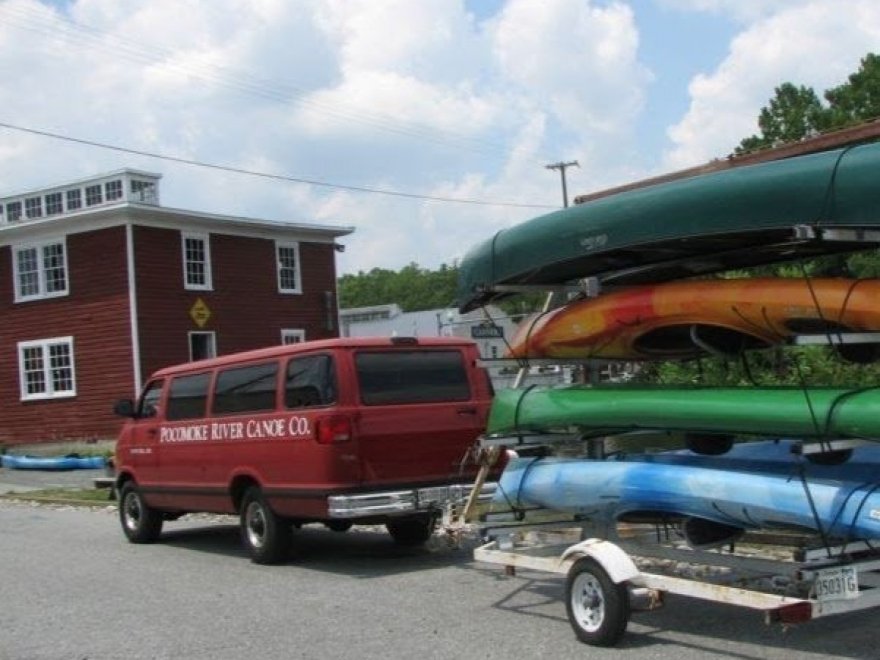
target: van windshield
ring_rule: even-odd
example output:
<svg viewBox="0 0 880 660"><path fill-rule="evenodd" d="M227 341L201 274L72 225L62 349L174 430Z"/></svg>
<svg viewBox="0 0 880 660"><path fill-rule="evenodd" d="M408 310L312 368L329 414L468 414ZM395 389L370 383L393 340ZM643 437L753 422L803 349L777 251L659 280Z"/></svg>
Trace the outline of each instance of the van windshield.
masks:
<svg viewBox="0 0 880 660"><path fill-rule="evenodd" d="M449 401L465 401L472 398L462 352L453 350L413 351L361 351L354 356L362 404L369 405L423 403Z"/></svg>

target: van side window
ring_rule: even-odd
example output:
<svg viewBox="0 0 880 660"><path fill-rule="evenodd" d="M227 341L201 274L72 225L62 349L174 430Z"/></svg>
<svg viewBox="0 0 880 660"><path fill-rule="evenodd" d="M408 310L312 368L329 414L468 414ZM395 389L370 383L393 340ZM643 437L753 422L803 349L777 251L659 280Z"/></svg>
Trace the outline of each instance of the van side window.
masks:
<svg viewBox="0 0 880 660"><path fill-rule="evenodd" d="M219 414L274 410L276 405L276 391L278 368L277 362L233 368L220 371L216 381L213 404L213 413Z"/></svg>
<svg viewBox="0 0 880 660"><path fill-rule="evenodd" d="M458 351L440 350L424 351L381 351L359 352L354 356L362 403L369 405L424 403L450 401L465 401L471 398L470 387L462 353Z"/></svg>
<svg viewBox="0 0 880 660"><path fill-rule="evenodd" d="M291 359L287 367L285 393L285 404L287 408L300 408L304 407L328 405L336 401L336 377L332 358L328 355L313 355Z"/></svg>
<svg viewBox="0 0 880 660"><path fill-rule="evenodd" d="M206 413L206 404L208 387L210 379L210 373L205 373L189 376L183 376L172 379L168 398L166 420L180 420L204 417Z"/></svg>
<svg viewBox="0 0 880 660"><path fill-rule="evenodd" d="M163 380L158 380L149 383L143 391L138 407L137 412L137 418L148 418L156 416L158 412L158 408L161 397L163 384Z"/></svg>

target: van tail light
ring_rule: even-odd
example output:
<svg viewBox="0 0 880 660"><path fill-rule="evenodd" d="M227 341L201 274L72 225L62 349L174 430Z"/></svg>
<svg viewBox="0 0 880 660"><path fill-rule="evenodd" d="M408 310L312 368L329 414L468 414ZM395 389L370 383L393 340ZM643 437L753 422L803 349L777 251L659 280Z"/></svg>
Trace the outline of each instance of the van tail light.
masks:
<svg viewBox="0 0 880 660"><path fill-rule="evenodd" d="M345 416L338 415L319 419L317 423L316 439L319 444L336 444L350 441L352 438L352 423L350 418Z"/></svg>

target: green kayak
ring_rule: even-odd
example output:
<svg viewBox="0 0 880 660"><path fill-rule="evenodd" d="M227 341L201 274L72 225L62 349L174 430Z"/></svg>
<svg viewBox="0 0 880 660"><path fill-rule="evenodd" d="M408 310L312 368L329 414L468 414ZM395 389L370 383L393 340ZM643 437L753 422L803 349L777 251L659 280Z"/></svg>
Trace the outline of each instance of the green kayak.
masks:
<svg viewBox="0 0 880 660"><path fill-rule="evenodd" d="M497 391L493 402L486 432L491 435L550 432L575 428L588 432L612 433L644 429L715 433L824 438L880 438L880 388L849 389L841 388L751 387L733 388L705 387L667 387L573 386L565 388L537 388Z"/></svg>
<svg viewBox="0 0 880 660"><path fill-rule="evenodd" d="M880 165L880 142L735 168L614 194L532 219L499 232L467 253L460 264L456 304L465 312L505 294L497 286L556 285L591 276L606 284L654 283L778 261L876 247L880 242L880 233L864 229L880 230L880 195L876 194Z"/></svg>

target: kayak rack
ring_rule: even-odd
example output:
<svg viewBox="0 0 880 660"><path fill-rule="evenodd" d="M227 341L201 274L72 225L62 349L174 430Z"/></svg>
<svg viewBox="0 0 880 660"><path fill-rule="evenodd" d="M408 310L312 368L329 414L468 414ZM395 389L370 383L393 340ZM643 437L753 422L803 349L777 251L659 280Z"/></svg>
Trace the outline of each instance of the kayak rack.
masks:
<svg viewBox="0 0 880 660"><path fill-rule="evenodd" d="M600 513L584 516L535 507L498 510L497 503L480 517L478 525L483 544L474 551L474 560L504 568L505 576L515 576L519 570L549 573L564 577L564 600L568 620L578 640L594 646L614 646L623 638L632 612L655 610L665 605L669 594L746 608L761 614L765 624L793 625L828 616L880 607L880 545L858 540L844 544L826 544L821 536L771 531L747 532L740 538L698 548L688 544L677 518L659 518L618 522ZM481 437L480 448L486 456L496 456L504 450L521 453L577 451L581 455L600 459L606 457L603 438L587 438L577 433ZM815 453L846 452L864 442L851 438L792 444L792 451L807 456Z"/></svg>
<svg viewBox="0 0 880 660"><path fill-rule="evenodd" d="M482 529L484 544L473 552L476 560L503 567L509 577L521 570L544 572L565 576L565 605L570 624L580 641L597 646L613 646L623 638L631 611L650 611L664 606L668 593L760 611L766 624L794 624L828 616L880 606L880 549L864 542L828 547L811 544L804 536L748 534L739 542L711 549L690 548L666 521L617 525L562 516L557 512L533 509L527 513L534 522L522 522L509 513L489 514Z"/></svg>

